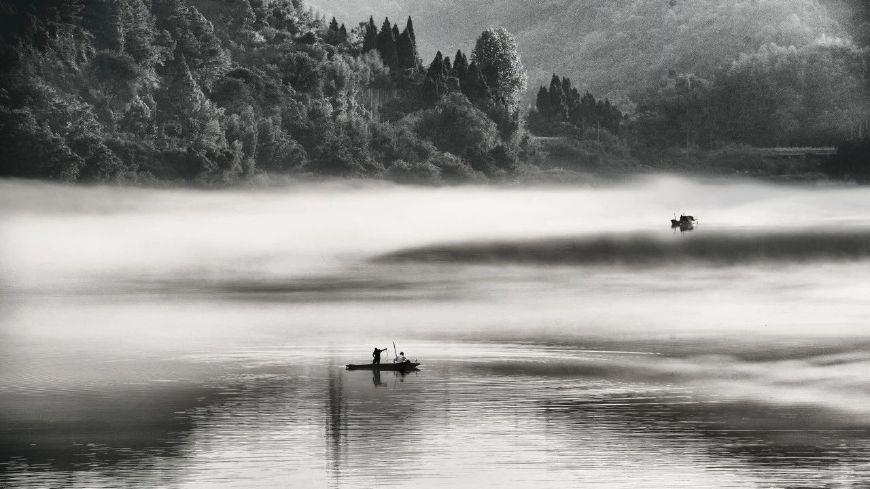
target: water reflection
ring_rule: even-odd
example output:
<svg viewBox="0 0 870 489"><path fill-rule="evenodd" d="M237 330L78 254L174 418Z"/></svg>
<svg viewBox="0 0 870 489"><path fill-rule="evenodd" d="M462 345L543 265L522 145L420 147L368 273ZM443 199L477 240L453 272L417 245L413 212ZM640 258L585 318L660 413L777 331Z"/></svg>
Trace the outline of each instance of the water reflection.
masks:
<svg viewBox="0 0 870 489"><path fill-rule="evenodd" d="M865 486L870 475L870 345L867 331L870 248L870 199L862 189L805 189L742 183L650 179L608 189L336 189L217 192L70 187L0 183L0 486L72 487L376 487L397 482L410 487L730 487ZM370 360L371 346L397 337L403 348L426 360L421 372L346 371L344 364ZM676 237L661 227L661 217L688 202L705 216L704 229Z"/></svg>
<svg viewBox="0 0 870 489"><path fill-rule="evenodd" d="M683 487L743 487L756 484L787 485L810 475L817 483L857 483L870 477L865 461L870 455L870 424L818 406L753 403L710 397L688 385L615 375L605 369L577 376L556 362L551 370L544 361L571 355L624 363L630 354L558 349L506 344L479 345L418 343L415 349L428 358L426 370L408 374L343 370L341 364L352 358L358 347L334 347L325 358L321 349L249 350L222 357L205 356L188 359L193 363L207 362L222 373L193 386L153 386L131 391L104 391L84 402L81 393L30 404L31 420L10 414L12 405L26 406L20 396L4 403L2 482L12 485L65 484L104 487L119 481L139 485L146 473L168 485L278 485L287 481L330 487L374 487L388 480L401 480L416 487L452 487L533 481L543 488L573 483ZM81 409L69 423L59 427L60 407L78 405ZM40 418L53 420L41 429L32 420Z"/></svg>
<svg viewBox="0 0 870 489"><path fill-rule="evenodd" d="M342 377L336 368L330 368L328 376L328 390L326 410L328 414L325 433L328 444L328 458L332 462L328 464L331 474L330 479L341 480L341 470L346 457L344 452L347 448L346 435L347 418L345 414L346 408L343 392Z"/></svg>
<svg viewBox="0 0 870 489"><path fill-rule="evenodd" d="M0 399L0 485L4 479L13 487L22 481L47 481L74 479L79 472L97 471L91 476L97 479L120 472L133 483L147 474L136 474L136 468L160 466L167 472L162 475L172 478L173 467L161 461L180 457L191 433L195 429L194 421L187 413L208 402L214 391L204 386L164 384L158 385L76 391L38 392L35 387L22 391L3 390Z"/></svg>

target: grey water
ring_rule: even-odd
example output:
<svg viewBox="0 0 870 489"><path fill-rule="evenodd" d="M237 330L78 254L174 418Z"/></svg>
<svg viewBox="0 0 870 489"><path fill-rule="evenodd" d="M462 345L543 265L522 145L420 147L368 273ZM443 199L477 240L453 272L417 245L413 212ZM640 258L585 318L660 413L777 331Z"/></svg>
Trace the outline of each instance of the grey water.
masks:
<svg viewBox="0 0 870 489"><path fill-rule="evenodd" d="M860 187L772 185L757 182L650 177L612 185L576 187L492 187L418 188L353 182L224 191L65 186L17 181L0 181L0 487L436 487L867 487L870 478L870 192ZM344 370L344 364L369 362L373 346L393 348L393 343L422 366L409 374ZM671 230L668 220L681 212L693 213L702 222L692 231Z"/></svg>

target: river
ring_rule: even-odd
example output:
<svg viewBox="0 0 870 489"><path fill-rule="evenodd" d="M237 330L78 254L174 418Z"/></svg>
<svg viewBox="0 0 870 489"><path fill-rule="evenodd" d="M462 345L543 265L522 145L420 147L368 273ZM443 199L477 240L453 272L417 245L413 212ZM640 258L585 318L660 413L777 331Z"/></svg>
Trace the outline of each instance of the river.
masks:
<svg viewBox="0 0 870 489"><path fill-rule="evenodd" d="M870 192L861 187L795 186L736 180L693 180L664 176L586 187L479 187L421 188L352 182L217 191L61 185L0 180L0 487L481 487L866 487L870 482ZM409 375L344 370L344 364L368 362L374 346L393 348L394 344L422 367ZM693 231L671 230L669 218L684 211L701 219Z"/></svg>

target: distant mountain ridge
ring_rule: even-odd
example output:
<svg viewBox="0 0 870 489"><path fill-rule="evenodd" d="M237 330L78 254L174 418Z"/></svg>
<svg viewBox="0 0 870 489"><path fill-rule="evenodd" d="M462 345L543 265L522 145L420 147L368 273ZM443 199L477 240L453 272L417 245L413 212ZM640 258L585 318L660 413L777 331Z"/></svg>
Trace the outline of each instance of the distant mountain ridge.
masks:
<svg viewBox="0 0 870 489"><path fill-rule="evenodd" d="M488 26L501 24L516 36L524 62L529 71L531 87L547 82L552 72L569 75L576 84L597 94L623 101L634 91L650 86L671 70L709 76L716 68L737 58L740 53L753 52L766 43L803 46L822 38L849 38L845 27L855 4L849 0L449 0L435 2L431 0L364 0L353 2L341 0L311 0L313 5L351 25L370 16L400 18L414 16L423 61L428 63L437 49L450 54L458 48L469 49L476 35Z"/></svg>

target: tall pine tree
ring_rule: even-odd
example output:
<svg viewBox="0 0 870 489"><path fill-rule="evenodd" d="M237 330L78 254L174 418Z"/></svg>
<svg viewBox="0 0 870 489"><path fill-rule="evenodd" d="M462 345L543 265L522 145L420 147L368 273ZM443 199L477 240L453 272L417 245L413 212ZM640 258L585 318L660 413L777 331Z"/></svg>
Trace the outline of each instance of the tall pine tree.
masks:
<svg viewBox="0 0 870 489"><path fill-rule="evenodd" d="M560 79L557 75L553 74L549 89L551 112L553 120L558 121L564 121L567 116L567 109L566 98L562 88L562 83Z"/></svg>
<svg viewBox="0 0 870 489"><path fill-rule="evenodd" d="M399 68L404 69L408 69L415 68L417 64L416 62L416 58L413 53L413 49L411 39L406 30L399 35L396 45L397 49L397 59Z"/></svg>
<svg viewBox="0 0 870 489"><path fill-rule="evenodd" d="M366 24L363 42L363 46L362 51L365 53L378 48L378 38L377 29L374 22L371 16L369 22Z"/></svg>
<svg viewBox="0 0 870 489"><path fill-rule="evenodd" d="M425 96L431 100L439 100L447 91L447 84L446 75L444 67L444 61L442 53L438 51L428 68L424 82L423 89Z"/></svg>
<svg viewBox="0 0 870 489"><path fill-rule="evenodd" d="M595 97L587 91L581 99L580 106L580 117L583 125L590 125L595 122L596 102Z"/></svg>
<svg viewBox="0 0 870 489"><path fill-rule="evenodd" d="M339 27L335 17L332 17L326 32L324 36L324 40L328 43L332 45L336 45L340 43L339 36Z"/></svg>
<svg viewBox="0 0 870 489"><path fill-rule="evenodd" d="M550 100L550 96L548 91L546 87L541 86L537 94L536 101L536 107L538 111L544 118L549 120L552 116L552 110Z"/></svg>
<svg viewBox="0 0 870 489"><path fill-rule="evenodd" d="M569 112L568 117L569 121L575 125L582 126L581 111L581 97L579 92L576 87L572 87L569 95L568 93L568 108Z"/></svg>
<svg viewBox="0 0 870 489"><path fill-rule="evenodd" d="M571 82L569 78L567 77L562 77L561 82L563 94L566 96L566 102L567 102L569 95L571 91Z"/></svg>
<svg viewBox="0 0 870 489"><path fill-rule="evenodd" d="M454 76L461 81L465 78L468 68L468 64L466 56L462 52L461 50L457 50L457 52L454 58L453 67L453 76Z"/></svg>
<svg viewBox="0 0 870 489"><path fill-rule="evenodd" d="M417 69L420 64L412 22L410 17L409 17L405 28L397 38L397 52L398 66L403 69Z"/></svg>
<svg viewBox="0 0 870 489"><path fill-rule="evenodd" d="M395 69L398 64L396 40L393 33L392 27L387 17L385 19L380 32L377 37L377 48L385 65Z"/></svg>
<svg viewBox="0 0 870 489"><path fill-rule="evenodd" d="M411 17L409 16L407 21L405 30L407 31L409 35L411 40L415 47L415 53L416 51L416 38L415 34Z"/></svg>
<svg viewBox="0 0 870 489"><path fill-rule="evenodd" d="M489 98L489 88L484 78L475 61L472 61L469 65L465 76L461 81L462 92L473 102L477 103L481 103Z"/></svg>
<svg viewBox="0 0 870 489"><path fill-rule="evenodd" d="M344 23L342 23L339 29L339 43L343 43L347 42L348 38L348 33Z"/></svg>

